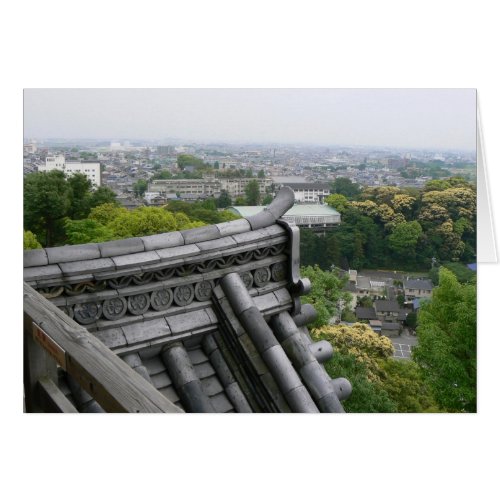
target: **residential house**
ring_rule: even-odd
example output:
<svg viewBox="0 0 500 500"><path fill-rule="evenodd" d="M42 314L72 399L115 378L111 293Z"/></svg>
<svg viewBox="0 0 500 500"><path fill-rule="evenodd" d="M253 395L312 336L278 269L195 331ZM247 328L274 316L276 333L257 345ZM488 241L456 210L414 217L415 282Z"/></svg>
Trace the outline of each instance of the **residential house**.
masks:
<svg viewBox="0 0 500 500"><path fill-rule="evenodd" d="M378 319L384 322L397 322L400 310L400 307L398 302L394 300L375 300L374 303L374 308Z"/></svg>
<svg viewBox="0 0 500 500"><path fill-rule="evenodd" d="M357 307L355 310L356 318L360 321L364 321L375 320L377 319L377 315L374 308L372 307Z"/></svg>
<svg viewBox="0 0 500 500"><path fill-rule="evenodd" d="M408 279L403 281L403 287L405 298L405 300L412 300L416 298L430 298L432 294L432 290L433 286L431 280L425 279Z"/></svg>
<svg viewBox="0 0 500 500"><path fill-rule="evenodd" d="M389 337L397 337L401 332L402 326L398 323L386 322L382 322L380 334Z"/></svg>

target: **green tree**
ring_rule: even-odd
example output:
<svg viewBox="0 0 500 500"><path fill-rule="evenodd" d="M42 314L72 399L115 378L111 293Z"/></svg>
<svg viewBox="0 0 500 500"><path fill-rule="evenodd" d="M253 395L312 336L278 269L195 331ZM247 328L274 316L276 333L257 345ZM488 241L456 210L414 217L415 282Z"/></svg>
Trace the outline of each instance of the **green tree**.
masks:
<svg viewBox="0 0 500 500"><path fill-rule="evenodd" d="M163 169L158 171L153 175L152 179L156 180L157 179L170 179L174 176L172 174L169 170Z"/></svg>
<svg viewBox="0 0 500 500"><path fill-rule="evenodd" d="M42 248L35 235L30 231L24 231L23 234L23 249L26 250L37 249Z"/></svg>
<svg viewBox="0 0 500 500"><path fill-rule="evenodd" d="M265 171L262 169L258 171L258 178L265 178Z"/></svg>
<svg viewBox="0 0 500 500"><path fill-rule="evenodd" d="M370 308L368 307L373 307L373 302L371 297L367 296L362 296L357 298L358 306Z"/></svg>
<svg viewBox="0 0 500 500"><path fill-rule="evenodd" d="M246 200L246 204L252 206L259 205L260 201L260 189L259 184L257 180L252 180L246 185L245 190Z"/></svg>
<svg viewBox="0 0 500 500"><path fill-rule="evenodd" d="M454 274L442 266L439 273L439 286L433 290L432 299L423 303L419 311L417 333L419 343L413 353L414 359L421 367L439 405L449 411L457 411L476 412L476 284L460 284Z"/></svg>
<svg viewBox="0 0 500 500"><path fill-rule="evenodd" d="M67 212L67 216L72 219L82 219L87 217L90 211L91 195L91 190L92 184L85 174L81 173L75 173L67 178L68 187L69 207Z"/></svg>
<svg viewBox="0 0 500 500"><path fill-rule="evenodd" d="M100 186L95 190L91 193L90 202L89 204L91 208L104 204L109 203L116 203L116 193L107 186Z"/></svg>
<svg viewBox="0 0 500 500"><path fill-rule="evenodd" d="M301 267L301 276L308 278L311 282L311 289L310 293L302 298L302 302L312 304L318 313L318 317L312 326L319 327L327 324L332 316L339 314L341 308L350 302L352 296L347 292L341 291L346 282L347 278L330 271L323 271L318 265Z"/></svg>
<svg viewBox="0 0 500 500"><path fill-rule="evenodd" d="M228 192L224 189L223 189L220 194L219 198L217 198L217 206L220 208L226 208L231 206L231 197Z"/></svg>
<svg viewBox="0 0 500 500"><path fill-rule="evenodd" d="M89 218L103 225L107 225L114 220L123 214L128 213L127 209L114 203L106 203L97 206L91 209L89 216Z"/></svg>
<svg viewBox="0 0 500 500"><path fill-rule="evenodd" d="M112 230L95 220L87 218L88 219L78 220L65 219L65 227L68 244L75 244L94 243L108 241L117 237Z"/></svg>
<svg viewBox="0 0 500 500"><path fill-rule="evenodd" d="M398 294L396 298L398 303L400 307L403 307L404 305L405 300L405 296L402 294Z"/></svg>
<svg viewBox="0 0 500 500"><path fill-rule="evenodd" d="M382 389L380 385L375 384L369 380L365 365L358 361L354 355L336 351L333 357L324 364L324 366L331 378L343 377L348 379L352 386L352 393L350 397L342 403L344 408L347 413L393 413L397 411L397 406L385 390Z"/></svg>
<svg viewBox="0 0 500 500"><path fill-rule="evenodd" d="M142 179L139 179L133 186L133 190L136 197L142 197L147 190L148 186L148 184L146 180Z"/></svg>
<svg viewBox="0 0 500 500"><path fill-rule="evenodd" d="M406 325L414 331L417 325L417 317L418 319L417 313L413 312L409 312L405 320Z"/></svg>
<svg viewBox="0 0 500 500"><path fill-rule="evenodd" d="M177 157L177 163L178 167L182 170L188 167L194 167L197 169L205 169L210 167L210 165L199 158L195 156L187 154L179 154Z"/></svg>
<svg viewBox="0 0 500 500"><path fill-rule="evenodd" d="M70 205L69 194L69 188L63 172L54 170L50 172L40 172L27 175L24 179L24 228L33 232L44 246L50 246L62 242L64 238L64 231L63 220L66 216Z"/></svg>
<svg viewBox="0 0 500 500"><path fill-rule="evenodd" d="M347 208L349 202L345 196L341 194L330 194L325 200L325 201L328 205L332 207L340 213L344 213Z"/></svg>
<svg viewBox="0 0 500 500"><path fill-rule="evenodd" d="M382 387L383 374L380 367L380 363L392 355L394 351L392 344L389 339L378 335L366 325L358 323L351 326L342 325L326 326L312 331L311 336L314 340L328 340L334 349L334 356L323 365L332 378L341 377L347 378L352 384L352 394L343 404L346 411L353 413L385 413L397 411L397 405Z"/></svg>
<svg viewBox="0 0 500 500"><path fill-rule="evenodd" d="M407 360L399 360L392 358L394 349L389 339L378 335L366 324L357 323L351 326L343 325L326 326L312 331L311 335L314 340L326 340L331 343L334 350L333 358L325 363L325 368L332 378L345 376L351 383L353 388L352 395L344 403L344 408L349 412L437 412L439 408L423 375L422 371L414 362Z"/></svg>
<svg viewBox="0 0 500 500"><path fill-rule="evenodd" d="M396 225L392 233L388 238L389 247L400 261L414 262L416 254L416 248L418 240L422 232L422 228L416 220L411 222L403 222Z"/></svg>
<svg viewBox="0 0 500 500"><path fill-rule="evenodd" d="M339 177L332 182L331 187L332 193L344 195L347 199L352 199L359 195L361 191L360 187L347 178Z"/></svg>
<svg viewBox="0 0 500 500"><path fill-rule="evenodd" d="M122 212L119 216L112 220L107 225L118 238L125 238L137 236L144 236L173 231L178 229L175 217L172 213L168 212L162 208L156 207L140 207L131 211Z"/></svg>
<svg viewBox="0 0 500 500"><path fill-rule="evenodd" d="M425 381L421 368L414 362L410 360L400 360L393 358L388 358L380 362L381 370L381 386L396 404L396 411L400 413L410 413L439 412L440 410L432 394L430 387Z"/></svg>

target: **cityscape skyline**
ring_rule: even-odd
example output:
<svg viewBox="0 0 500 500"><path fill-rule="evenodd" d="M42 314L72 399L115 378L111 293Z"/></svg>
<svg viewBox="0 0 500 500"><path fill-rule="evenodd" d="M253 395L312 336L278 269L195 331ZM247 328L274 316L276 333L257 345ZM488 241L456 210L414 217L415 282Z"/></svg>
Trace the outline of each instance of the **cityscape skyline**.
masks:
<svg viewBox="0 0 500 500"><path fill-rule="evenodd" d="M24 138L71 140L129 140L166 142L187 141L196 143L259 144L294 144L329 147L352 147L476 151L476 91L472 89L25 89L24 94Z"/></svg>

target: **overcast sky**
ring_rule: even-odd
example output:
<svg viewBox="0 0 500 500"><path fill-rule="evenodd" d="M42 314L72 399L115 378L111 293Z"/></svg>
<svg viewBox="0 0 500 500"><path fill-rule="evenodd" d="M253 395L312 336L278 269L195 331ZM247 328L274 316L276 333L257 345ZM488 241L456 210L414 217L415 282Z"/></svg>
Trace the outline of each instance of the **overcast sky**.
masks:
<svg viewBox="0 0 500 500"><path fill-rule="evenodd" d="M223 141L229 142L302 143L328 145L357 145L439 149L475 150L476 91L470 89L189 89L27 89L24 93L24 138L107 139L141 139L160 140L168 137L200 142Z"/></svg>

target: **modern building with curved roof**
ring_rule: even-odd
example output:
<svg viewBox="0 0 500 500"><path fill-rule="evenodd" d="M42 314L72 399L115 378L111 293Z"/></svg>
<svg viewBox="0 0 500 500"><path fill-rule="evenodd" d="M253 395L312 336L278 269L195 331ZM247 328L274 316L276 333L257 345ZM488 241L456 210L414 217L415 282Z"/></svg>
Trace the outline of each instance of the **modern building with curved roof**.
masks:
<svg viewBox="0 0 500 500"><path fill-rule="evenodd" d="M340 213L328 205L314 204L295 204L280 217L285 221L294 224L300 227L315 228L323 229L336 226L341 223L341 217ZM247 217L255 215L264 209L264 206L233 206L228 209L234 213L243 217Z"/></svg>

